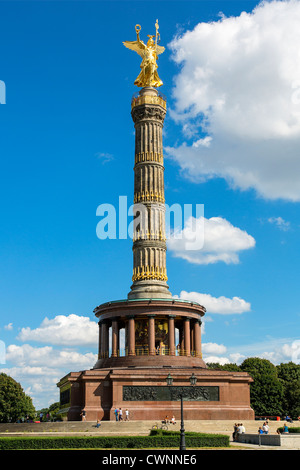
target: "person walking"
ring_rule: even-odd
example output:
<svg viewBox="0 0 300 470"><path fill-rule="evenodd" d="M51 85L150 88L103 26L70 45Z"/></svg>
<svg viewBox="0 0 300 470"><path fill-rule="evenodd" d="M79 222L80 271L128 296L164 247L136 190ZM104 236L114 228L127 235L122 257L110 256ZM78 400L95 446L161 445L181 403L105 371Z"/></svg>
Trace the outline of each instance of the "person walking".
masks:
<svg viewBox="0 0 300 470"><path fill-rule="evenodd" d="M129 411L127 408L125 411L125 421L129 421Z"/></svg>
<svg viewBox="0 0 300 470"><path fill-rule="evenodd" d="M114 412L116 420L117 421L118 421L118 417L119 411L117 407L116 407Z"/></svg>

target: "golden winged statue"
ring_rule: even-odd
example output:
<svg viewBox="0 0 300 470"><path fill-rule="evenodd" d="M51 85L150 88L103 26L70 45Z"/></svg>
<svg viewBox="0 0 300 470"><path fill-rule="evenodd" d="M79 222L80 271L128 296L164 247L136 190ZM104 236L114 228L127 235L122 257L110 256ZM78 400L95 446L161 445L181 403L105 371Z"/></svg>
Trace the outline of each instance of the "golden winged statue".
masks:
<svg viewBox="0 0 300 470"><path fill-rule="evenodd" d="M141 30L141 26L136 24L135 29L137 36L137 41L128 41L122 42L126 47L138 53L142 57L142 61L140 67L141 71L134 83L137 87L159 87L164 84L159 77L157 71L158 66L157 63L158 55L163 53L165 49L164 47L158 45L160 38L158 31L159 27L158 24L158 20L156 20L155 29L156 27L156 35L154 36L148 35L149 39L146 46L140 38L139 34ZM155 42L153 39L155 36Z"/></svg>

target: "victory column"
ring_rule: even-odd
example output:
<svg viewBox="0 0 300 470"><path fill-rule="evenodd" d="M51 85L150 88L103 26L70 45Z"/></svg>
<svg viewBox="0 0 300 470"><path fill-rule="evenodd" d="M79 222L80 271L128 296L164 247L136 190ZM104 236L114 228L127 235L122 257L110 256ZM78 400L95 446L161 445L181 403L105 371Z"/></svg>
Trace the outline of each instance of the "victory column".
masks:
<svg viewBox="0 0 300 470"><path fill-rule="evenodd" d="M96 419L112 420L115 407L130 408L131 416L134 420L162 419L166 412L180 416L183 392L186 400L184 407L185 419L253 419L254 415L250 405L249 385L252 380L246 373L208 370L202 358L201 345L201 319L206 311L204 307L195 302L172 298L167 283L166 260L165 209L162 130L166 111L166 100L156 89L163 84L157 73L157 58L166 49L158 44L160 40L158 21L156 21L156 36L150 35L146 45L140 38L141 25L136 25L136 41L125 41L124 45L142 56L141 70L134 83L141 89L132 99L131 113L135 128L134 204L135 222L133 241L133 272L131 289L126 299L108 301L93 309L99 324L98 360L92 369L78 372L71 372L59 381L61 412L66 414L68 420L78 420L84 409L87 421Z"/></svg>

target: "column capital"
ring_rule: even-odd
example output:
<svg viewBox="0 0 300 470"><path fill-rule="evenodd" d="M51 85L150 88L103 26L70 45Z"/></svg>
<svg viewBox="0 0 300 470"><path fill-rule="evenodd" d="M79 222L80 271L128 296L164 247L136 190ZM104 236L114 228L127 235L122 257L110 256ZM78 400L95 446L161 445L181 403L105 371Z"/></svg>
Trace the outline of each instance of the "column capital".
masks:
<svg viewBox="0 0 300 470"><path fill-rule="evenodd" d="M154 104L144 104L137 107L134 107L131 112L132 118L135 124L137 124L141 122L142 121L154 121L158 124L162 125L164 121L166 113L166 109L158 105Z"/></svg>
<svg viewBox="0 0 300 470"><path fill-rule="evenodd" d="M110 317L110 320L112 321L116 321L120 318L116 316L117 317Z"/></svg>

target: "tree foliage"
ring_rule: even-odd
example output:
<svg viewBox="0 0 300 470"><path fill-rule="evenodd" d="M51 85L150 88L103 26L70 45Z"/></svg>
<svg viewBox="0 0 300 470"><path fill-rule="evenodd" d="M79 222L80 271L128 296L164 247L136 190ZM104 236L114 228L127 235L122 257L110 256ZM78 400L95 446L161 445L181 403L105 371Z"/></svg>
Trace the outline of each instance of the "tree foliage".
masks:
<svg viewBox="0 0 300 470"><path fill-rule="evenodd" d="M20 384L16 382L13 378L3 373L0 373L0 422L8 422L10 421L15 422L22 418L27 416L32 419L35 417L35 409L32 402L31 398L25 394Z"/></svg>
<svg viewBox="0 0 300 470"><path fill-rule="evenodd" d="M281 364L277 366L278 376L281 381L283 385L284 390L283 411L285 415L290 415L294 417L300 416L300 365L295 364L292 362Z"/></svg>
<svg viewBox="0 0 300 470"><path fill-rule="evenodd" d="M37 414L39 418L42 421L51 421L55 420L60 419L59 411L60 409L60 402L56 402L52 404L47 408L44 408L37 410ZM40 417L40 413L43 413L42 420Z"/></svg>
<svg viewBox="0 0 300 470"><path fill-rule="evenodd" d="M283 399L283 387L281 382L278 378L277 369L271 362L265 359L255 357L246 359L241 365L241 370L249 373L254 381L251 385L250 399L250 403L255 412L256 415L282 415L283 411L282 405Z"/></svg>
<svg viewBox="0 0 300 470"><path fill-rule="evenodd" d="M247 372L253 378L254 382L250 384L250 402L251 406L254 410L256 416L276 416L289 415L296 418L300 415L300 366L292 362L281 364L277 366L274 365L268 360L255 357L245 359L241 365L231 364L222 365L214 363L207 364L208 368L229 371L240 371Z"/></svg>

